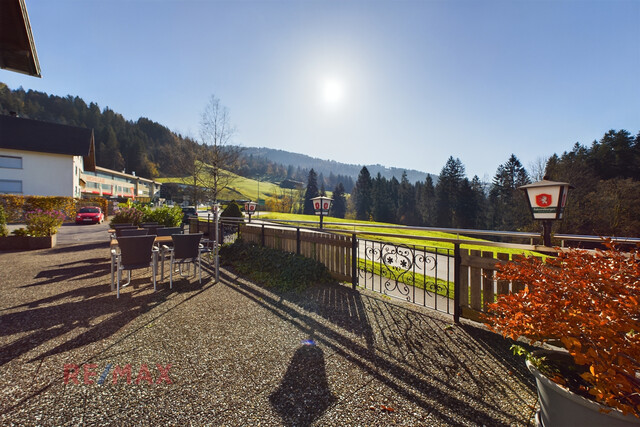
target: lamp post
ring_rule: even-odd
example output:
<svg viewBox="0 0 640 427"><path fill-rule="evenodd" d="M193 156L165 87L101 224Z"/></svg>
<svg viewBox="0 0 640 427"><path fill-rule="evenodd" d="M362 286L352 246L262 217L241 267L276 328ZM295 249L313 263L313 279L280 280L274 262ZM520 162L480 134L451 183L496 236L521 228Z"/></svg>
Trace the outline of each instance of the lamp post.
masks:
<svg viewBox="0 0 640 427"><path fill-rule="evenodd" d="M311 199L312 201L315 212L315 214L320 216L319 228L322 229L323 227L323 216L328 215L333 199L325 196L319 196Z"/></svg>
<svg viewBox="0 0 640 427"><path fill-rule="evenodd" d="M249 222L251 222L251 216L255 213L257 204L256 202L249 201L245 203L245 211L249 216Z"/></svg>
<svg viewBox="0 0 640 427"><path fill-rule="evenodd" d="M219 280L219 225L220 207L219 203L215 202L212 206L212 211L214 216L215 238L215 243L213 248L214 252L215 268L215 278L216 284Z"/></svg>
<svg viewBox="0 0 640 427"><path fill-rule="evenodd" d="M550 181L546 177L541 181L519 187L522 190L526 192L532 215L535 220L541 220L543 227L543 234L542 234L544 246L551 247L551 233L552 221L557 220L562 220L567 199L568 190L573 187L569 183Z"/></svg>

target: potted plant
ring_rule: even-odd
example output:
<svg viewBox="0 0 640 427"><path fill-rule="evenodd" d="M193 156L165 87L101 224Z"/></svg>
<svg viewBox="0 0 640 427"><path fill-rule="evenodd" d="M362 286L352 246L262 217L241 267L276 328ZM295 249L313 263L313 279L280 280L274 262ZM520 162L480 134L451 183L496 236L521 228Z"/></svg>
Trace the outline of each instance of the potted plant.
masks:
<svg viewBox="0 0 640 427"><path fill-rule="evenodd" d="M45 211L39 209L25 213L26 228L21 228L14 231L12 236L2 237L0 241L0 249L40 249L53 247L56 243L56 233L63 222L65 217L64 213L55 210Z"/></svg>
<svg viewBox="0 0 640 427"><path fill-rule="evenodd" d="M564 355L556 353L530 354L515 345L515 351L528 356L527 365L536 378L541 408L537 416L539 423L546 426L563 425L640 425L640 252L637 248L629 252L622 251L609 241L605 241L606 249L593 251L571 249L545 261L534 257L524 257L498 266L497 280L519 281L525 285L525 290L499 297L495 303L490 304L486 319L493 330L513 339L524 337L534 343L560 342L565 348Z"/></svg>

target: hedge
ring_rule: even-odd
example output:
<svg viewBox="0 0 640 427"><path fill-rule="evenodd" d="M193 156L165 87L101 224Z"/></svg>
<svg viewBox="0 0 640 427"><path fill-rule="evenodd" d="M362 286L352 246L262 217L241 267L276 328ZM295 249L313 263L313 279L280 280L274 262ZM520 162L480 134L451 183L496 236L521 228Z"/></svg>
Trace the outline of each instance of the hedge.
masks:
<svg viewBox="0 0 640 427"><path fill-rule="evenodd" d="M8 223L20 223L25 222L24 213L38 209L45 211L55 210L63 212L68 220L74 220L79 207L84 206L100 206L104 212L107 212L108 200L103 198L82 199L78 199L70 197L54 196L40 196L5 194L0 194L0 203L3 206Z"/></svg>

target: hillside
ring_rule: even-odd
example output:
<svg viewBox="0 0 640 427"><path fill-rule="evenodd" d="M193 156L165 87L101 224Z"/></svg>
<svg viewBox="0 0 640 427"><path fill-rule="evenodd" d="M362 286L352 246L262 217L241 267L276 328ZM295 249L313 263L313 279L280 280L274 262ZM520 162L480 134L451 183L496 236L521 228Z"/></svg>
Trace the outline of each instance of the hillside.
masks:
<svg viewBox="0 0 640 427"><path fill-rule="evenodd" d="M271 197L276 197L284 191L289 191L281 188L276 184L268 182L256 180L239 176L236 176L228 189L222 190L219 197L220 200L249 200L258 201L258 192L259 190L260 203L264 205L265 199ZM185 184L190 185L190 178L170 177L157 179L164 184L168 183Z"/></svg>
<svg viewBox="0 0 640 427"><path fill-rule="evenodd" d="M365 165L373 178L379 173L385 178L390 179L395 176L399 180L404 172L406 172L408 180L413 183L425 180L428 173L411 169L404 169L392 167L386 167L380 164L370 165L350 164L342 163L331 160L324 160L305 155L282 150L263 147L259 148L255 147L243 147L243 155L263 158L275 163L284 165L285 167L291 165L305 169L309 169L313 168L317 173L327 176L331 174L349 176L356 180L359 173ZM438 175L430 174L435 183L438 179Z"/></svg>

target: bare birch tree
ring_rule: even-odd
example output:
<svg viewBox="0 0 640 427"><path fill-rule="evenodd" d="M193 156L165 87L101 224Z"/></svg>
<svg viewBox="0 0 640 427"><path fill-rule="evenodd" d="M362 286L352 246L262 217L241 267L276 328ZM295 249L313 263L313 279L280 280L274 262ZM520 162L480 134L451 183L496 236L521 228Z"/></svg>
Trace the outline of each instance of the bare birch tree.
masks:
<svg viewBox="0 0 640 427"><path fill-rule="evenodd" d="M225 106L221 105L218 98L212 95L202 115L200 133L202 144L206 147L203 162L207 164L205 170L206 180L203 184L209 189L212 200L216 202L221 191L228 187L237 176L232 173L241 151L239 147L231 145L232 139L236 132L235 128L231 125L228 110Z"/></svg>

